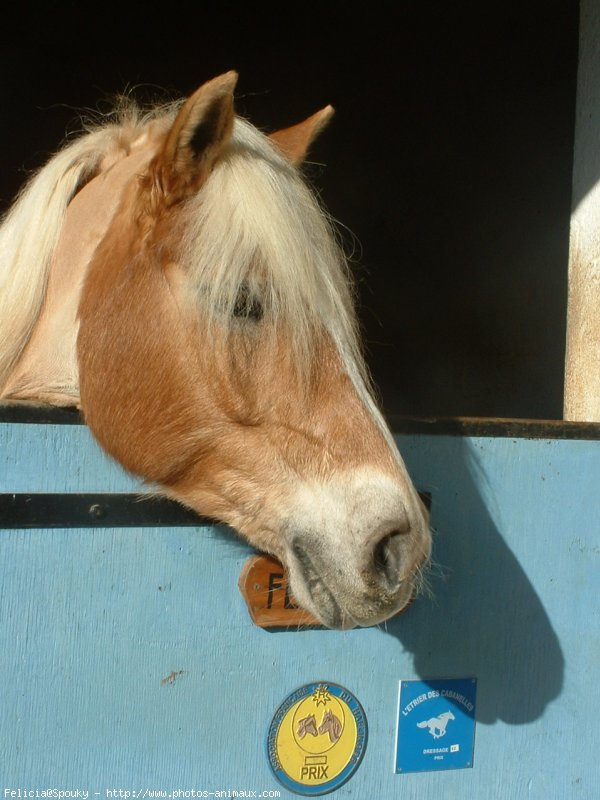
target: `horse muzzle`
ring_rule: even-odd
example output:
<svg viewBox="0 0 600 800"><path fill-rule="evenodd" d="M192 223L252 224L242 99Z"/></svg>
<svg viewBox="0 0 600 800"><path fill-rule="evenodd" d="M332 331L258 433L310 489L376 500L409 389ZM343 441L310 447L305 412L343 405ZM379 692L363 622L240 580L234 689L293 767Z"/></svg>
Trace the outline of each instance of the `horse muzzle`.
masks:
<svg viewBox="0 0 600 800"><path fill-rule="evenodd" d="M292 592L299 603L319 619L327 628L346 629L376 625L395 615L406 607L415 598L420 577L430 555L430 540L428 536L417 537L422 540L415 551L414 538L410 531L385 533L367 553L353 552L341 547L330 553L321 541L318 545L313 536L297 535L292 541L287 561Z"/></svg>

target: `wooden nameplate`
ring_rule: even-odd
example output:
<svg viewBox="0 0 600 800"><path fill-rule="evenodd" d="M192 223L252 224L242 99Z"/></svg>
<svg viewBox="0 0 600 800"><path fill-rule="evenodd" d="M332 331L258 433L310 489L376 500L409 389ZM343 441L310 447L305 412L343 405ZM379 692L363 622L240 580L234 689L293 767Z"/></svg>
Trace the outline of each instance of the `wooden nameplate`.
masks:
<svg viewBox="0 0 600 800"><path fill-rule="evenodd" d="M256 625L262 628L288 627L292 628L302 626L323 627L317 619L298 605L289 590L286 570L279 561L268 555L258 555L248 558L242 570L238 583L240 591L247 605L251 618Z"/></svg>

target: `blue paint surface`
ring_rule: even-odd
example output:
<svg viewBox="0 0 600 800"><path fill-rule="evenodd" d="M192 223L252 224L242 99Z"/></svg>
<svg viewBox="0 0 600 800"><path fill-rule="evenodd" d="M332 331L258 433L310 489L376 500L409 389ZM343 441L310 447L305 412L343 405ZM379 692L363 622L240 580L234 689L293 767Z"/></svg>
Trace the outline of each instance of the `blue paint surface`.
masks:
<svg viewBox="0 0 600 800"><path fill-rule="evenodd" d="M432 679L425 681L401 681L399 693L397 738L396 743L396 773L472 768L475 732L476 678L452 678L448 679Z"/></svg>
<svg viewBox="0 0 600 800"><path fill-rule="evenodd" d="M597 677L600 660L600 442L407 436L398 440L418 489L431 493L435 559L429 577L430 590L405 613L378 628L341 632L323 630L268 632L253 627L236 584L250 549L222 528L117 529L0 531L0 789L80 789L105 800L113 789L134 791L246 790L292 797L274 778L264 753L264 733L283 696L326 675L359 698L369 722L369 744L359 769L332 797L401 797L405 800L463 800L467 798L591 798L597 793L600 699ZM395 775L398 680L422 680L444 675L478 677L476 758L472 769ZM84 427L0 424L0 491L135 491L138 484L99 451Z"/></svg>

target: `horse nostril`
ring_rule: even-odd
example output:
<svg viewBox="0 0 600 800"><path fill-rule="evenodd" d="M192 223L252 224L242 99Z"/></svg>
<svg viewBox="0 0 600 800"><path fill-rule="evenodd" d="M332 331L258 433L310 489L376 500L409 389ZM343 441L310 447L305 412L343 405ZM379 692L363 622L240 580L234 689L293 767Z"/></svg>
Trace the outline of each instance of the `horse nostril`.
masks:
<svg viewBox="0 0 600 800"><path fill-rule="evenodd" d="M402 545L401 540L402 534L398 529L388 534L379 541L375 547L373 555L373 562L375 571L381 583L390 591L396 590L400 582L401 552Z"/></svg>

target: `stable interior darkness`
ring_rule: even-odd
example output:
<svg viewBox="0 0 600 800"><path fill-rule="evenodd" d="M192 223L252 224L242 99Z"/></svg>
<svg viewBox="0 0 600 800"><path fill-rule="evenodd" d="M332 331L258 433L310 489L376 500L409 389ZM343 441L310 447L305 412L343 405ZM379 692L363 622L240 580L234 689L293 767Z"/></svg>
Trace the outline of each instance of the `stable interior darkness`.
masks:
<svg viewBox="0 0 600 800"><path fill-rule="evenodd" d="M101 15L80 4L15 9L16 19L0 32L4 111L0 135L3 163L0 198L5 209L27 174L41 165L62 139L81 109L107 109L106 98L130 86L142 100L187 94L206 79L229 69L238 69L237 110L265 131L289 125L331 102L338 113L314 148L305 171L334 217L348 227L344 237L354 253L359 307L369 363L387 414L421 416L468 415L560 419L562 410L568 246L578 35L577 2L537 1L488 5L405 2L303 4L288 21L278 6L222 2L212 9L203 3L155 16L149 8L103 8Z"/></svg>

